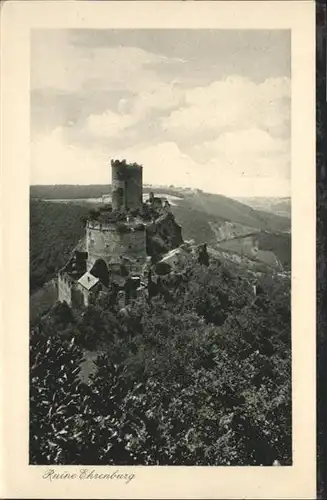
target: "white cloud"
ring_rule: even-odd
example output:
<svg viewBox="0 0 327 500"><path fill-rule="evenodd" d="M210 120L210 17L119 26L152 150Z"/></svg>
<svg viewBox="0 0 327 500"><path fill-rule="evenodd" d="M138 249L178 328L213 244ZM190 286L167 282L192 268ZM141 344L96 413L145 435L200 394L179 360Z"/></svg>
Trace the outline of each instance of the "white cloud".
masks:
<svg viewBox="0 0 327 500"><path fill-rule="evenodd" d="M231 132L227 132L219 136L215 141L205 142L202 147L209 149L214 153L225 153L240 154L242 155L246 153L260 154L284 152L288 150L289 146L289 141L271 137L266 131L255 128L248 129Z"/></svg>
<svg viewBox="0 0 327 500"><path fill-rule="evenodd" d="M59 127L50 134L37 137L32 144L32 183L101 183L110 182L109 160L116 155L144 164L144 182L195 187L205 190L234 196L288 194L290 170L289 118L290 112L290 82L288 78L270 78L259 84L238 75L200 87L189 88L190 83L180 74L170 85L165 82L163 66L172 60L135 47L76 47L64 30L48 30L41 38L44 43L33 42L31 84L34 89L54 89L58 94L67 93L82 97L90 104L80 120L71 117L69 130ZM119 90L118 112L114 112L106 102L103 106L104 111L91 113L85 121L84 116L92 110L92 97L98 91ZM108 150L111 137L111 145L120 144L122 138L126 143L137 145L121 151ZM140 136L159 143L137 143ZM44 113L49 116L56 111L44 105ZM187 155L179 148L178 144L188 146ZM69 146L69 137L80 144L76 146ZM157 121L159 116L162 129L158 134ZM105 144L106 152L98 144ZM63 107L70 101L63 100ZM164 118L163 113L171 113Z"/></svg>
<svg viewBox="0 0 327 500"><path fill-rule="evenodd" d="M128 127L132 125L137 122L137 117L130 114L123 114L115 113L110 110L106 110L104 113L96 115L90 115L86 121L83 131L90 134L91 136L104 137L119 137L122 131L123 131Z"/></svg>
<svg viewBox="0 0 327 500"><path fill-rule="evenodd" d="M144 182L155 184L185 186L203 189L204 191L221 193L229 196L258 196L288 195L290 186L286 175L279 175L284 168L282 155L262 158L236 156L232 159L225 156L219 155L203 164L184 154L174 142L167 142L154 145L140 145L120 151L111 151L106 152L99 149L87 149L82 146L77 147L68 145L65 140L64 129L57 128L50 135L40 137L32 143L31 159L32 161L31 182L37 184L49 184L64 183L81 184L104 183L110 182L110 158L125 158L129 161L135 161L141 163L144 169Z"/></svg>
<svg viewBox="0 0 327 500"><path fill-rule="evenodd" d="M142 145L130 148L123 152L120 156L132 161L140 162L143 166L144 172L144 179L146 183L160 184L164 185L173 184L181 186L190 186L194 180L199 177L199 165L195 162L187 155L183 154L178 147L176 143L172 142L165 142L155 145Z"/></svg>
<svg viewBox="0 0 327 500"><path fill-rule="evenodd" d="M208 192L222 193L228 196L288 196L290 190L288 154L284 153L282 148L267 156L261 156L249 149L245 155L239 150L233 154L231 149L227 155L223 151L221 155L218 152L222 144L217 141L217 154L210 160L202 163L181 152L176 143L168 142L152 146L140 146L128 149L118 156L131 161L136 161L143 164L145 182L156 184L183 186L198 188Z"/></svg>
<svg viewBox="0 0 327 500"><path fill-rule="evenodd" d="M121 46L117 47L107 47L79 48L71 43L69 35L63 30L50 30L41 37L33 37L32 52L31 89L54 89L58 91L70 93L81 91L92 81L92 91L116 89L120 90L125 89L135 92L140 92L156 88L160 82L155 72L148 65L169 63L173 60L136 47Z"/></svg>
<svg viewBox="0 0 327 500"><path fill-rule="evenodd" d="M156 88L141 92L135 97L129 99L125 98L121 99L118 104L118 114L109 109L100 114L93 114L88 117L83 130L93 136L104 137L119 137L122 132L144 119L148 117L151 119L151 113L155 110L160 111L172 109L182 102L184 97L184 91L177 87L175 81L170 84L161 83Z"/></svg>
<svg viewBox="0 0 327 500"><path fill-rule="evenodd" d="M152 109L161 110L165 110L176 107L184 101L185 91L178 86L179 82L176 80L168 84L162 82L153 89L141 92L137 97L134 104L134 112L142 116Z"/></svg>
<svg viewBox="0 0 327 500"><path fill-rule="evenodd" d="M51 134L42 136L35 139L31 145L31 184L78 184L101 183L109 181L109 163L107 155L100 150L94 150L90 151L82 146L76 147L66 143L64 137L64 132L62 128L56 128Z"/></svg>
<svg viewBox="0 0 327 500"><path fill-rule="evenodd" d="M210 130L232 130L256 127L277 132L283 130L289 116L290 81L286 78L280 78L268 79L261 84L257 84L245 78L234 76L222 81L216 81L205 87L199 87L189 90L186 94L186 105L180 109L172 112L169 117L163 118L162 125L164 129L173 130L177 135L198 134Z"/></svg>
<svg viewBox="0 0 327 500"><path fill-rule="evenodd" d="M228 179L234 179L235 185L244 186L243 195L247 195L246 189L249 182L254 184L258 195L264 196L267 191L274 190L278 191L278 184L282 192L290 183L290 141L273 138L265 131L254 128L250 129L232 132L226 132L213 141L207 142L200 146L198 152L208 159L205 166L210 170L213 177L216 175L217 171L224 172ZM260 193L260 185L264 191ZM255 189L250 185L251 192ZM271 186L267 183L270 182Z"/></svg>

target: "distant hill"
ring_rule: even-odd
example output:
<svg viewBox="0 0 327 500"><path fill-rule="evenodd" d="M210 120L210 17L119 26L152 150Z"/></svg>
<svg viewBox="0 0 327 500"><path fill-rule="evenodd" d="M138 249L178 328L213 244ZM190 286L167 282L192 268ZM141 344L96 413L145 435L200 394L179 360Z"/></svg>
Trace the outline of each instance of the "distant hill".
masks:
<svg viewBox="0 0 327 500"><path fill-rule="evenodd" d="M291 237L290 230L291 222L289 218L280 216L260 210L256 210L239 202L221 195L201 193L194 193L186 196L172 208L178 223L182 226L184 239L193 239L197 242L207 242L215 248L228 249L244 256L246 255L271 265L277 260L287 271L291 269ZM253 235L253 241L258 243L259 250L255 253L255 247L249 243L248 235Z"/></svg>
<svg viewBox="0 0 327 500"><path fill-rule="evenodd" d="M240 202L222 195L202 193L197 193L186 196L179 205L187 209L187 207L201 211L214 218L218 217L223 220L246 225L259 229L275 232L286 231L290 231L290 222L289 218L277 215L264 211L253 208Z"/></svg>
<svg viewBox="0 0 327 500"><path fill-rule="evenodd" d="M264 197L260 197L250 198L244 197L242 198L237 198L237 200L244 204L245 204L256 210L260 210L270 212L276 215L289 218L291 217L291 198L287 197L278 198Z"/></svg>
<svg viewBox="0 0 327 500"><path fill-rule="evenodd" d="M172 209L177 221L182 227L182 235L185 240L193 239L197 243L206 242L214 248L222 248L253 259L254 250L249 244L248 234L256 235L254 239L260 246L255 258L267 263L273 262L274 256L289 271L291 263L291 250L290 219L261 210L256 210L235 200L216 194L209 194L194 190L177 190L179 189L147 186L145 192L152 190L163 195L176 196ZM36 289L48 280L53 278L58 270L64 263L69 253L84 234L82 219L90 209L90 198L94 198L98 204L100 195L109 193L109 185L80 186L63 186L32 186L30 192L31 196L30 213L31 223L30 228L31 290ZM55 203L33 199L44 198L59 202Z"/></svg>
<svg viewBox="0 0 327 500"><path fill-rule="evenodd" d="M191 206L179 205L172 206L172 210L178 223L182 228L182 232L184 240L194 239L197 242L201 242L216 243L215 233L211 230L210 221L220 221L221 223L225 220L218 217L220 216L211 217L205 212Z"/></svg>
<svg viewBox="0 0 327 500"><path fill-rule="evenodd" d="M289 217L285 217L272 213L265 209L256 208L252 208L249 203L255 199L246 198L249 204L245 204L233 199L222 195L205 193L199 190L190 190L167 187L164 191L167 195L176 196L183 199L177 205L183 209L200 212L212 218L213 223L218 218L219 220L230 221L264 230L276 232L290 230L290 222ZM53 200L80 200L90 198L98 198L110 193L111 189L110 185L107 184L103 185L66 185L30 186L30 198ZM144 190L146 192L154 191L156 193L162 193L163 187L155 187L147 186ZM268 198L260 198L258 202L261 207L265 207L272 206L272 201L268 205ZM287 203L286 199L278 200L281 205ZM276 199L275 206L278 206Z"/></svg>
<svg viewBox="0 0 327 500"><path fill-rule="evenodd" d="M100 198L104 195L111 194L111 184L102 184L100 185L34 185L30 186L30 196L32 199L55 200L68 200L88 198ZM165 193L173 196L184 197L183 192L179 191L177 188L165 187ZM144 186L143 191L148 194L151 190L155 193L161 193L163 188L159 187Z"/></svg>
<svg viewBox="0 0 327 500"><path fill-rule="evenodd" d="M91 198L96 198L101 196L110 192L111 188L108 184L104 185L36 185L30 186L30 197L34 199L68 199Z"/></svg>

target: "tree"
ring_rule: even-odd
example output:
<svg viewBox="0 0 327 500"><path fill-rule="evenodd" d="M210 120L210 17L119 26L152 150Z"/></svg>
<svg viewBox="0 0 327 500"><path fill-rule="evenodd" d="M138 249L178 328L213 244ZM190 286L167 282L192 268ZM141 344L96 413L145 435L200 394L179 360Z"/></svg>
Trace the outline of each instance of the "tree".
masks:
<svg viewBox="0 0 327 500"><path fill-rule="evenodd" d="M253 292L252 281L247 273L236 273L229 267L213 261L208 266L192 261L190 265L182 265L176 274L161 278L160 290L167 291L148 300L139 298L129 305L124 316L119 316L104 297L78 316L65 304L58 304L37 324L31 340L31 391L32 396L31 439L34 463L55 463L167 465L270 465L276 460L284 464L291 464L291 345L289 283L283 278L274 275L257 280L263 292L256 296ZM78 375L82 354L78 345L103 351L96 361L96 369L87 387L79 382ZM56 420L55 411L61 417Z"/></svg>
<svg viewBox="0 0 327 500"><path fill-rule="evenodd" d="M133 413L133 402L137 396L137 391L141 384L131 383L124 375L124 365L113 362L108 355L100 355L96 361L97 371L91 378L91 382L88 388L88 397L84 412L84 421L87 432L85 439L86 445L80 459L82 464L103 465L128 465L136 462L138 457L133 452L131 443L138 440L142 430L142 422L136 413Z"/></svg>
<svg viewBox="0 0 327 500"><path fill-rule="evenodd" d="M49 464L78 464L82 444L84 440L80 417L83 413L83 394L78 377L83 356L80 350L76 345L73 338L68 341L63 341L54 331L53 335L48 335L41 331L37 330L32 333L30 347L30 463L42 465Z"/></svg>

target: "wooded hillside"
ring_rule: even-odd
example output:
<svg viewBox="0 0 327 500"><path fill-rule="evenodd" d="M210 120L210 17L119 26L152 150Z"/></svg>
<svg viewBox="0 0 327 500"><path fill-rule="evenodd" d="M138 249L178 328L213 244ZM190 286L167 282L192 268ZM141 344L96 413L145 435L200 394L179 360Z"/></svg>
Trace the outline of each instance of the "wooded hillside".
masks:
<svg viewBox="0 0 327 500"><path fill-rule="evenodd" d="M123 317L108 303L94 303L82 315L74 313L66 304L58 304L32 325L30 358L31 366L31 381L30 462L34 464L153 465L270 465L277 459L284 465L292 463L291 417L291 357L290 280L273 275L260 278L261 293L256 298L246 273L234 272L226 266L215 260L208 267L204 264L182 267L179 273L162 282L159 294L149 302L140 299ZM97 359L95 369L87 384L79 379L84 353L93 350Z"/></svg>
<svg viewBox="0 0 327 500"><path fill-rule="evenodd" d="M82 219L88 212L88 208L80 206L50 203L41 201L31 200L30 205L30 290L32 292L54 277L56 273L65 263L70 253L84 234L85 231Z"/></svg>

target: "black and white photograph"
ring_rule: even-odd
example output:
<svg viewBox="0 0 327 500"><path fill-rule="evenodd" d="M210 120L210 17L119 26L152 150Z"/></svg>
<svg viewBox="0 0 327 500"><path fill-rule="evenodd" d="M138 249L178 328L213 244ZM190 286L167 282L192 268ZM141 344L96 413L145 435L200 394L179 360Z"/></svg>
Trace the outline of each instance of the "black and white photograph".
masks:
<svg viewBox="0 0 327 500"><path fill-rule="evenodd" d="M322 457L317 434L317 353L322 337L316 339L316 297L322 293L316 282L316 212L316 119L321 118L315 96L315 6L313 0L269 1L55 1L13 0L2 5L0 57L1 187L1 300L2 352L0 498L216 499L249 498L257 499L316 498Z"/></svg>
<svg viewBox="0 0 327 500"><path fill-rule="evenodd" d="M183 29L32 29L30 41L30 217L29 463L34 465L291 466L292 463L291 212L291 30Z"/></svg>

